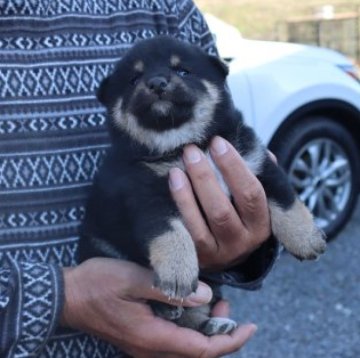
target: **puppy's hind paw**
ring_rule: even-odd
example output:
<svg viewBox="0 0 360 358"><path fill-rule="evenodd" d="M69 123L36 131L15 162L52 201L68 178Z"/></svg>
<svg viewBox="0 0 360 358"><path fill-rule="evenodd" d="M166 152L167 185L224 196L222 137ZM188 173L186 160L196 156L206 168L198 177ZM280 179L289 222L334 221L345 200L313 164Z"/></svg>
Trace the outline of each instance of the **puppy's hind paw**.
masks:
<svg viewBox="0 0 360 358"><path fill-rule="evenodd" d="M213 317L205 321L200 328L200 332L208 336L210 336L220 334L228 334L230 333L237 327L237 323L231 319L219 317Z"/></svg>
<svg viewBox="0 0 360 358"><path fill-rule="evenodd" d="M175 306L167 305L167 304L155 301L150 301L150 305L155 315L164 319L172 321L179 319L184 311L184 308L180 306Z"/></svg>

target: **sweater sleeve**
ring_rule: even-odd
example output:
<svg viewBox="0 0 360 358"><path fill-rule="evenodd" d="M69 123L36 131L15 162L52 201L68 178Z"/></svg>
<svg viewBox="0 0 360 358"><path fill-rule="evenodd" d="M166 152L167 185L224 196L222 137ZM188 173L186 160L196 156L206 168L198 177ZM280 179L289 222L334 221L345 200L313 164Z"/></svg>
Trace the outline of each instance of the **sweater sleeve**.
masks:
<svg viewBox="0 0 360 358"><path fill-rule="evenodd" d="M236 266L221 272L211 273L203 272L200 277L217 284L226 285L247 290L256 290L261 288L263 282L273 267L280 253L280 247L278 241L272 236L249 256L245 262Z"/></svg>
<svg viewBox="0 0 360 358"><path fill-rule="evenodd" d="M63 281L61 268L50 264L27 262L14 262L9 266L0 268L0 356L5 358L16 357L35 357L44 345L55 329L60 317L63 301Z"/></svg>

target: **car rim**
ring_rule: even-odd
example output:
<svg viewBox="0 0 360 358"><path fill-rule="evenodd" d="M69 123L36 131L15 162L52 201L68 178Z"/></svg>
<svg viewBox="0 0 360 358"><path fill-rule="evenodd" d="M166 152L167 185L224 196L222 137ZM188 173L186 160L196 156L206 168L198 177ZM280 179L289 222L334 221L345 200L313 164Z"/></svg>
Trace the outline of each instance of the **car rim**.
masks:
<svg viewBox="0 0 360 358"><path fill-rule="evenodd" d="M311 141L304 145L296 155L289 168L290 179L300 198L312 212L317 223L322 229L326 229L330 223L334 222L342 212L349 200L352 186L351 173L351 169L347 155L337 143L330 139L323 138Z"/></svg>

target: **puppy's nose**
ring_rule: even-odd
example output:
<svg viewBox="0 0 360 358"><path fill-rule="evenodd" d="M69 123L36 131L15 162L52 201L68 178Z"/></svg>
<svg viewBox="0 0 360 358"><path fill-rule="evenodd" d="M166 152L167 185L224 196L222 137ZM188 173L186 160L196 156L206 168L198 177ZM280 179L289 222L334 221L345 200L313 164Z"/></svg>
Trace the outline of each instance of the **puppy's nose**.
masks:
<svg viewBox="0 0 360 358"><path fill-rule="evenodd" d="M168 81L165 77L161 76L156 76L151 78L147 81L147 85L149 89L158 94L162 94L166 89L168 85Z"/></svg>

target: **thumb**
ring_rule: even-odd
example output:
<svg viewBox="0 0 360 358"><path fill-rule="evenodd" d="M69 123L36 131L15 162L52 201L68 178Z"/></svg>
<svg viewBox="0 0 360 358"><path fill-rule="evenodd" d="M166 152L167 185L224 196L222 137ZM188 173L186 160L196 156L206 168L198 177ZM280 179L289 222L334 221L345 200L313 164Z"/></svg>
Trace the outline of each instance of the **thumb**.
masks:
<svg viewBox="0 0 360 358"><path fill-rule="evenodd" d="M148 269L142 268L142 273L137 275L136 284L132 286L132 296L136 296L134 298L140 299L153 300L165 303L176 306L182 305L188 307L194 307L206 304L210 302L213 294L211 288L206 284L200 281L196 291L192 293L187 297L182 300L180 299L170 298L165 294L158 288L153 286L154 278L154 273Z"/></svg>
<svg viewBox="0 0 360 358"><path fill-rule="evenodd" d="M150 299L166 303L172 305L177 306L194 307L203 305L207 304L211 301L213 294L211 288L206 284L200 281L196 291L192 293L188 296L182 300L180 299L170 298L166 295L159 289L155 287L151 287L151 292L149 292Z"/></svg>

